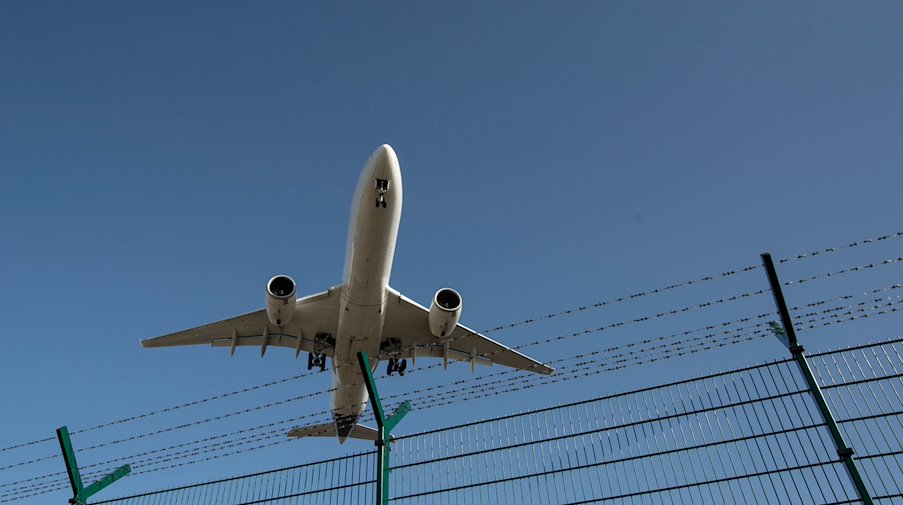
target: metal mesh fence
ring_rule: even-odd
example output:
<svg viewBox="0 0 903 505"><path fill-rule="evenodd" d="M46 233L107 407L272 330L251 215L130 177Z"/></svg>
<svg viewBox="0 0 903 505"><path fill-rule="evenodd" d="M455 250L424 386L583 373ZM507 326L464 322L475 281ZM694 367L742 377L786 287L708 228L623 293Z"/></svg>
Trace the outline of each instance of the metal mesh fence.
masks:
<svg viewBox="0 0 903 505"><path fill-rule="evenodd" d="M715 503L736 504L785 503L828 505L861 502L795 361L789 359L688 380L398 438L393 447L392 502L398 504L433 503L661 504ZM903 362L900 339L808 356L810 363L860 467L876 504L903 503ZM120 505L183 504L325 504L372 503L374 497L375 454L363 453L330 460L100 502Z"/></svg>

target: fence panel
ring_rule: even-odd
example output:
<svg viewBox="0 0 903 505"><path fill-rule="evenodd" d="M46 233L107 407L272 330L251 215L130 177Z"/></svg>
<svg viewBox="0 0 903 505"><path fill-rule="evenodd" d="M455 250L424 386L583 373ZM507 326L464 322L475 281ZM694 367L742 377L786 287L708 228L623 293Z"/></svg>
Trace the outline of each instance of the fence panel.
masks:
<svg viewBox="0 0 903 505"><path fill-rule="evenodd" d="M737 505L775 503L834 505L861 502L795 361L789 359L659 386L401 437L393 447L392 502L399 505L426 503L663 504L718 503ZM899 340L810 355L811 365L858 463L876 504L903 503L903 363ZM365 453L293 467L99 502L120 505L192 503L245 504L373 503L375 454Z"/></svg>

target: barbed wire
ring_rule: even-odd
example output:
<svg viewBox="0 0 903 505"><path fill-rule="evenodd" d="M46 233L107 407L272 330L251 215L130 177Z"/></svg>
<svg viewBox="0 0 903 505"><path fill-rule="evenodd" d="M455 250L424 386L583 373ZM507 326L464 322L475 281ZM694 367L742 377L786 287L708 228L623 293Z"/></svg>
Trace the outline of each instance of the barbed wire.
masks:
<svg viewBox="0 0 903 505"><path fill-rule="evenodd" d="M468 394L462 397L467 401L531 388L549 383L562 382L584 377L617 370L632 366L693 354L773 335L769 325L761 322L757 331L744 335L736 335L702 341L706 336L694 338L692 345L686 345L658 355L634 356L602 364L595 361L587 361L575 364L572 368L567 369L568 373L553 377L551 381L544 381L540 384L528 384L518 381L516 387L503 388L504 384L494 385L488 388L481 387L477 394ZM899 311L903 309L897 306L901 297L897 296L895 301L884 303L876 303L871 307L864 307L868 301L840 308L863 307L840 314L830 314L803 322L808 329L835 324L828 319L835 319L844 323L855 319L871 317L866 311L886 307L877 311L875 315ZM451 396L443 396L439 402L426 399L418 399L413 405L427 405L433 407L461 402L456 394ZM139 473L148 473L215 459L223 455L207 457L199 460L187 462L146 470ZM258 437L256 441L266 440L281 436L281 432ZM283 440L247 449L248 451L279 444L289 440ZM227 444L222 448L231 448L236 444ZM835 312L838 308L833 308L823 312ZM241 450L225 454L245 452ZM817 321L828 321L820 325ZM533 382L540 382L534 378Z"/></svg>
<svg viewBox="0 0 903 505"><path fill-rule="evenodd" d="M541 339L519 346L511 348L516 350L554 342L591 333L596 333L665 317L702 309L766 293L767 289L761 289L684 307L615 323L595 328L551 338ZM225 419L246 413L257 411L272 406L279 406L291 402L333 392L337 388L330 388L323 390L309 393L263 406L258 406L242 410L167 427L150 432L135 435L97 444L83 448L80 452L86 452L106 447L192 427L211 422ZM53 458L54 454L11 465L0 467L0 471ZM441 366L440 362L419 368L423 371ZM506 351L506 349L500 349L481 356L490 358L497 353ZM363 382L342 386L345 387L363 385Z"/></svg>
<svg viewBox="0 0 903 505"><path fill-rule="evenodd" d="M292 441L291 439L284 439L254 447L234 451L207 457L200 460L173 464L164 467L143 471L131 472L125 477L133 477L139 475L170 469L182 467L222 458L238 454L246 453ZM61 482L60 484L49 486L45 488L36 489L13 495L8 495L0 496L0 503L4 503L42 495L57 491L65 490L69 488L69 484L65 482Z"/></svg>
<svg viewBox="0 0 903 505"><path fill-rule="evenodd" d="M146 418L182 409L199 405L213 401L235 396L241 394L266 388L286 383L303 377L308 374L297 375L272 381L265 383L236 390L175 405L144 413L107 422L86 428L71 432L70 435L82 434L87 432ZM57 437L50 437L42 439L36 440L2 448L0 448L0 452L2 452L37 444L44 442L55 441ZM9 467L2 467L1 471Z"/></svg>
<svg viewBox="0 0 903 505"><path fill-rule="evenodd" d="M475 379L465 379L454 383L444 384L436 388L427 388L417 391L403 393L406 395L422 393L435 389L449 389L456 386L461 386L475 381ZM148 453L140 453L134 455L118 458L100 463L84 466L83 470L88 468L106 465L123 460L132 460L137 457ZM619 349L617 346L585 354L579 354L573 358L578 359L590 356L596 356ZM64 472L58 472L47 476L37 477L13 483L17 484L47 477L56 477L64 474ZM484 379L479 379L480 387L506 382L498 379L492 382L488 382ZM440 391L434 395L429 395L422 397L428 400L434 397L448 396L447 392ZM503 376L510 375L511 370L504 370L494 376ZM148 460L132 462L133 468L147 462ZM197 449L190 449L181 452L189 454L196 454ZM669 337L664 336L653 339L648 339L644 342L652 342ZM631 351L628 353L616 354L612 357L618 357L625 354L632 355L639 351ZM679 335L693 334L695 330L688 330ZM565 363L568 359L555 360L556 364ZM636 343L630 343L623 347L630 348L634 347ZM400 395L392 395L385 398L386 401ZM709 329L717 327L715 324L701 329ZM182 447L195 444L189 443L177 445ZM770 314L762 314L755 317L762 318ZM253 438L248 435L238 440ZM219 444L209 444L203 447L211 447ZM153 458L149 461L157 460L166 456ZM734 324L731 322L721 324L723 326ZM740 322L749 320L749 318L742 318ZM727 330L728 333L739 330ZM259 429L253 431L259 433ZM160 451L148 451L151 453ZM671 337L678 335L674 333ZM324 411L323 415L328 414ZM322 414L313 414L317 416Z"/></svg>
<svg viewBox="0 0 903 505"><path fill-rule="evenodd" d="M212 422L226 419L247 413L259 411L269 408L283 405L318 395L323 394L322 390L314 393L309 393L283 400L231 412L224 414L160 429L93 445L80 449L80 452L86 452L110 446L134 441L153 436L172 432ZM59 456L52 454L30 460L2 467L0 467L0 471L48 460Z"/></svg>
<svg viewBox="0 0 903 505"><path fill-rule="evenodd" d="M589 310L653 295L683 287L696 285L701 283L729 277L761 268L761 265L756 264L673 284L660 288L635 293L549 314L499 326L484 330L483 333L492 333L551 319L583 312ZM198 405L302 378L311 374L298 375L243 389L209 397L108 422L72 432L72 434L78 434L174 411ZM777 260L779 264L836 252L847 249L879 243L903 236L903 232L897 232L872 238L864 239L840 246L826 248ZM55 437L47 437L0 448L0 452L7 451L53 441ZM808 279L803 279L795 283L799 284L811 281L822 277L818 276ZM872 268L876 265L866 265L860 269ZM466 338L474 334L468 334L457 338ZM354 365L353 363L337 365L342 366ZM843 271L825 276L838 275ZM888 261L901 261L901 257L897 259Z"/></svg>
<svg viewBox="0 0 903 505"><path fill-rule="evenodd" d="M517 350L558 341L592 333L598 333L633 324L637 324L661 318L702 309L766 293L766 288L736 295L687 306L655 314L635 318L581 331L538 340L512 348ZM229 418L246 413L257 411L274 406L278 406L332 392L337 388L330 388L325 390L300 395L293 398L198 420L167 427L149 432L122 438L89 446L79 450L85 452L150 437ZM43 461L56 457L54 454L6 466L0 467L0 471ZM440 362L419 368L423 371L441 366ZM504 352L505 348L482 355L482 357L490 357L499 352ZM343 387L363 385L362 382Z"/></svg>
<svg viewBox="0 0 903 505"><path fill-rule="evenodd" d="M102 424L76 432L81 433L150 416L204 403L210 401L258 389L272 385L284 383L304 376L299 375L264 384L194 401L163 409ZM753 296L766 292L768 290L759 290L727 298L670 311L666 313L659 313L655 315L636 318L631 320L568 335L573 336L619 327L625 324L632 324L642 322L677 313L707 307L714 304L723 303L744 297ZM827 278L845 273L862 271L884 265L900 262L903 258L891 258L878 263L871 263L866 265L848 268L837 271L820 274L794 281L785 282L784 285L800 284L823 278ZM208 422L263 409L274 406L282 405L291 401L295 401L322 393L314 393L251 408L236 412L210 418L203 422ZM539 340L518 347L520 348L543 344L564 338L567 336L559 336L552 339ZM138 436L94 446L90 448L97 448L119 442L129 441L151 435L146 433ZM662 290L654 290L648 293L639 293L613 300L616 302L660 292ZM185 426L171 427L151 433L153 434L165 433ZM780 260L781 263L794 259L800 259L820 253L816 252L809 255L799 255L794 258ZM561 312L565 314L579 311L589 307L585 307ZM892 236L888 235L875 239L876 241L885 240ZM714 276L709 276L699 279L699 281L712 280ZM30 444L20 444L2 450L25 446ZM824 252L833 252L839 248L829 248ZM854 243L844 247L854 247L862 244ZM534 322L540 319L525 320L523 323ZM40 458L22 464L39 461L46 458ZM728 272L723 275L732 275L737 272ZM687 286L697 281L687 281ZM19 464L4 467L0 469L10 468ZM593 306L604 306L603 302ZM194 425L194 423L188 423L186 426ZM868 240L861 243L872 243ZM893 236L901 236L899 232ZM827 303L827 301L822 301L818 303ZM38 443L37 440L31 443ZM179 445L189 445L190 443ZM590 353L593 355L598 353Z"/></svg>
<svg viewBox="0 0 903 505"><path fill-rule="evenodd" d="M712 276L707 276L702 278L649 291L636 293L632 295L590 305L567 310L541 317L501 326L486 331L497 331L559 316L580 312L588 309L607 305L654 294L686 285L692 285L696 283L734 275L741 272L757 269L759 265ZM305 375L297 375L292 377L278 380L272 382L173 406L101 424L73 432L80 433L112 426L179 409L197 405L274 385L296 380ZM779 263L803 259L840 250L878 242L901 236L903 232L893 234L865 240L834 248L829 248L778 260ZM796 281L796 285L822 278L826 278L848 272L854 272L892 263L900 262L903 258L892 258L877 264L871 264L818 275ZM0 452L48 441L53 441L53 437L0 448ZM298 397L244 410L239 413L251 412L297 400ZM664 316L660 313L648 318L639 318L629 321L628 324ZM549 342L547 340L533 342L523 347ZM221 419L224 416L215 416L212 420ZM803 328L813 328L813 325L806 326L803 322ZM793 285L793 281L784 283L784 285ZM225 416L238 415L238 413L232 413ZM597 355L598 351L587 355ZM99 444L95 447L100 447L105 444ZM888 312L896 312L895 308ZM753 295L762 293L757 291ZM866 315L859 317L870 317ZM827 325L833 324L829 321ZM621 325L610 325L616 327ZM161 430L164 432L172 430Z"/></svg>
<svg viewBox="0 0 903 505"><path fill-rule="evenodd" d="M802 321L802 325L808 329L884 314L901 310L897 305L901 303L899 295L891 301L881 299L866 301L840 308L847 311L841 313L835 308L822 311L823 315ZM662 345L656 352L630 352L617 359L607 361L601 366L619 365L640 359L651 362L666 358L654 356L658 354L680 356L694 352L687 352L686 348L694 346L707 349L709 345L726 340L738 338L743 341L752 339L744 336L731 335L735 330L725 331L722 337L712 334L699 336L679 342ZM596 366L600 366L598 361L592 360L580 362L565 370L560 374L541 381L545 385L568 379L562 377ZM763 322L753 325L754 330L749 334L755 337L773 335L769 323ZM508 380L525 387L536 387L527 383L540 382L537 377L531 376L525 380L521 377L513 377ZM477 393L490 390L503 382L497 380L494 384L481 383ZM432 398L426 397L420 400L432 407L438 404ZM443 392L440 400L452 397L459 392ZM867 314L867 310L873 310L876 314Z"/></svg>
<svg viewBox="0 0 903 505"><path fill-rule="evenodd" d="M790 286L796 284L801 284L815 280L824 279L848 273L857 272L878 268L879 267L903 262L903 257L898 257L896 258L889 258L876 263L871 263L864 265L842 269L834 272L824 273L805 278L800 279L796 281L789 281L782 284L785 286Z"/></svg>
<svg viewBox="0 0 903 505"><path fill-rule="evenodd" d="M544 339L540 339L524 344L511 347L511 349L520 351L530 347L547 344L592 333L596 333L615 329L630 325L642 323L671 316L687 313L761 295L770 292L770 289L761 289L748 291L741 294L724 297L644 316L608 324L598 327ZM810 282L874 268L899 263L903 258L892 258L876 263L871 263L818 274L792 281L783 282L783 285L788 286ZM434 363L418 369L422 371L443 366L441 363ZM486 353L480 356L490 358L497 353L506 351L503 348L490 353Z"/></svg>
<svg viewBox="0 0 903 505"><path fill-rule="evenodd" d="M661 293L682 287L696 285L700 283L730 277L742 273L753 271L762 268L761 264L756 264L730 270L717 274L712 274L663 287L645 291L641 291L625 296L610 299L574 308L548 314L543 316L497 326L483 331L483 333L490 333L518 327L523 325L581 312L591 309L603 307ZM903 237L903 231L853 242L842 246L830 247L804 254L800 254L778 260L778 264L841 251L847 249L874 244L896 238Z"/></svg>
<svg viewBox="0 0 903 505"><path fill-rule="evenodd" d="M599 302L517 322L498 326L481 332L489 333L531 324L561 316L578 313L594 308L598 308L655 294L682 287L731 276L739 273L752 271L762 266L758 265L707 276L647 291L638 292L633 294ZM155 410L86 428L71 432L73 435L150 417L180 409L198 405L219 399L234 396L238 394L292 381L313 374L301 374L232 392L204 398L170 407ZM0 448L0 452L3 452L56 440L56 437L47 437ZM473 336L476 332L469 333L446 340L450 343L456 340ZM335 368L357 364L336 364ZM88 450L103 446L95 446L81 450ZM761 290L756 295L767 291ZM10 467L2 467L1 471ZM739 297L750 296L745 294Z"/></svg>
<svg viewBox="0 0 903 505"><path fill-rule="evenodd" d="M85 451L116 444L123 443L204 423L227 418L246 413L253 412L322 394L321 392L315 392L279 401L253 407L226 414L162 429L100 444L83 449ZM698 331L704 331L750 320L750 318L741 318L740 320L705 326L694 330L688 330L680 333L624 344L622 348L632 348L654 342L681 335L686 336ZM542 342L549 342L569 337L604 331L613 327L621 326L623 322L581 331L546 339ZM404 394L415 394L424 393L434 388L452 387L475 380L479 380L484 385L486 380L482 377L479 379L467 379ZM815 307L836 301L850 299L857 295L843 295L829 299L808 303L803 307ZM2 470L54 458L54 454L0 468ZM865 295L888 291L901 288L899 283L888 287L876 289L862 294ZM150 451L131 456L139 456L186 446L198 442L189 442L160 450ZM618 349L618 346L586 354L592 356ZM493 375L503 375L516 372L513 370L505 370ZM316 416L321 414L310 414L294 419L295 422L306 417ZM648 316L628 321L633 322L648 320ZM220 438L215 436L203 439L199 442ZM859 267L854 267L845 271L857 271ZM755 316L760 319L768 313ZM791 311L795 311L800 307L793 307ZM699 305L710 305L708 302ZM746 294L737 296L742 298ZM5 484L0 487L4 487L9 484Z"/></svg>
<svg viewBox="0 0 903 505"><path fill-rule="evenodd" d="M243 443L231 440L223 443L212 444L182 452L184 456L175 455L158 457L147 461L132 462L132 468L139 468L143 465L153 464L156 462L167 462L179 459L182 457L192 457L203 453L216 451L221 449L234 447ZM481 382L480 387L482 394L476 397L483 397L501 393L507 391L512 391L510 386L514 378L510 378L506 380L498 380L491 382ZM440 405L454 403L455 399L461 395L468 392L472 388L468 388L465 392L463 387L461 391L455 391L450 394L446 392L438 394L437 399L442 399ZM283 435L282 431L273 433L244 438L249 439L253 442L274 438ZM433 394L426 397L421 398L414 404L427 404L432 406L436 406L436 402L432 401ZM578 363L574 367L582 366L582 369L587 369L593 364L598 365L596 361ZM565 380L572 380L569 375L562 376L557 382ZM534 386L532 385L525 385L521 382L519 385L521 389L526 389ZM627 358L615 361L615 364L627 362ZM165 469L182 465L170 465L159 469ZM637 360L637 356L631 356L631 359ZM504 372L499 375L507 375L508 370ZM208 460L208 458L196 461L198 462ZM335 430L331 426L328 431ZM327 429L324 428L323 433L327 433ZM561 363L566 360L556 360ZM65 475L62 472L55 475ZM582 357L586 355L578 355ZM633 352L628 353L633 355Z"/></svg>
<svg viewBox="0 0 903 505"><path fill-rule="evenodd" d="M740 328L721 332L722 337L711 334L658 346L657 356L649 351L654 350L655 346L643 352L632 351L609 357L623 357L620 359L603 363L601 370L591 370L600 366L596 360L579 362L569 369L566 375L557 376L550 381L543 381L544 384L572 380L573 376L582 377L627 367L631 361L635 364L650 363L663 359L690 354L749 340L770 334L769 330L764 329L765 323L759 323L753 326L761 328L745 336L729 335L746 329ZM824 314L820 317L801 322L801 328L814 328L819 326L815 321L827 321L824 326L871 316L865 310L881 308L883 304L877 303L871 307L864 307L871 301L866 301L844 307L837 307L804 315ZM222 444L211 444L171 455L158 457L143 461L136 462L135 467L146 466L180 459L218 450L244 445L244 440L252 442L283 436L281 431L270 435L252 437L248 436ZM474 395L468 394L467 398L477 398L510 390L497 391L509 381L497 381L487 387L487 383L481 382L480 387L482 394ZM446 392L441 393L442 404L454 403L459 394L471 392L462 388L450 394ZM611 349L609 348L582 355L556 360L556 364L572 359L597 356ZM846 300L854 295L844 295L830 300L825 300L809 303L809 307L823 305L834 300ZM900 284L863 293L867 295L900 288ZM428 398L421 398L416 402L436 406L436 402ZM875 315L895 312L900 309L895 307L891 309L879 310ZM742 322L771 315L767 313L750 318L743 318L736 322ZM702 329L708 329L733 323L723 323L719 325L710 325ZM898 301L884 304L885 308L898 303L900 296L896 296ZM535 386L525 385L519 380L521 390ZM849 310L845 313L839 314L834 313L845 308ZM886 301L882 297L870 302ZM164 469L183 465L173 465L159 469ZM664 337L646 340L649 341L659 340ZM684 335L690 332L670 335ZM856 307L863 307L856 310L851 310ZM210 460L206 458L198 461Z"/></svg>
<svg viewBox="0 0 903 505"><path fill-rule="evenodd" d="M218 459L236 454L244 453L266 447L278 445L290 441L285 439L260 445L205 457L201 459L176 463L169 465L136 472L136 475L144 474L174 468L182 467L206 461ZM17 495L6 495L0 501L4 502L36 495L45 494L52 491L65 489L67 487L64 483L59 485L48 487L38 490L31 494ZM722 347L736 343L752 339L757 337L753 336L751 337L737 338L731 341L723 342L708 346L708 348ZM700 352L705 349L698 349L676 354L677 356L696 352ZM258 441L273 438L268 436L258 439ZM611 369L601 371L610 371L620 367L616 367ZM650 362L659 360L657 359L651 359ZM230 448L236 444L230 444ZM591 375L589 373L582 375Z"/></svg>
<svg viewBox="0 0 903 505"><path fill-rule="evenodd" d="M802 254L777 260L778 263L780 264L792 261L806 259L817 256L837 252L843 250L862 246L875 244L897 238L903 237L903 232L894 232L896 233L887 234L872 238L857 241L844 245L836 247L831 247L817 250L807 254Z"/></svg>

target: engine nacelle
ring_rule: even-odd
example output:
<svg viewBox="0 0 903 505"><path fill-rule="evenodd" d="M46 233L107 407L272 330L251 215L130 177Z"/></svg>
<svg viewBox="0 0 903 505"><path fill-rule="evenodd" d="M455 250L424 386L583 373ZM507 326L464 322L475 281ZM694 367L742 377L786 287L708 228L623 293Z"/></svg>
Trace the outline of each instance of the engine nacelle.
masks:
<svg viewBox="0 0 903 505"><path fill-rule="evenodd" d="M460 318L462 310L462 301L461 297L455 290L448 288L444 288L437 291L432 302L429 313L429 327L432 334L438 338L447 338L455 328Z"/></svg>
<svg viewBox="0 0 903 505"><path fill-rule="evenodd" d="M276 275L267 282L266 305L267 316L270 323L280 327L289 323L293 317L296 304L296 285L293 279L284 275Z"/></svg>

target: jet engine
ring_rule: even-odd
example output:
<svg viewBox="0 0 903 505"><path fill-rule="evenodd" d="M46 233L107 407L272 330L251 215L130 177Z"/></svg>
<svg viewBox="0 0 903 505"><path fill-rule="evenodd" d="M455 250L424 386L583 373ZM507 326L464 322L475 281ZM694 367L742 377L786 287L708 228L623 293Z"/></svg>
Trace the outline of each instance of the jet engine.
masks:
<svg viewBox="0 0 903 505"><path fill-rule="evenodd" d="M455 328L459 320L462 309L462 300L459 294L455 290L448 288L444 288L437 291L432 302L429 313L429 327L431 332L435 337L442 338L447 338Z"/></svg>
<svg viewBox="0 0 903 505"><path fill-rule="evenodd" d="M270 279L267 284L266 295L266 306L267 316L270 323L277 326L283 326L289 323L293 316L296 304L296 284L292 278L284 275L277 275Z"/></svg>

